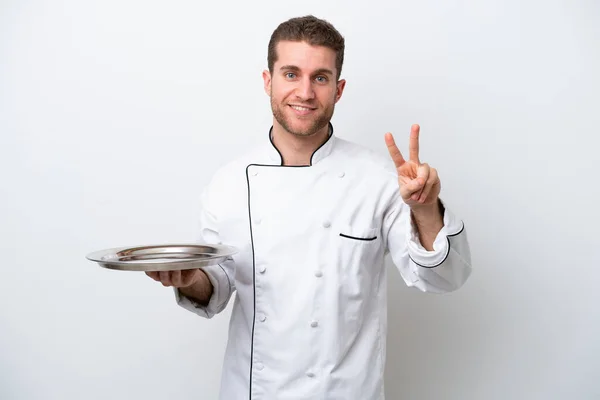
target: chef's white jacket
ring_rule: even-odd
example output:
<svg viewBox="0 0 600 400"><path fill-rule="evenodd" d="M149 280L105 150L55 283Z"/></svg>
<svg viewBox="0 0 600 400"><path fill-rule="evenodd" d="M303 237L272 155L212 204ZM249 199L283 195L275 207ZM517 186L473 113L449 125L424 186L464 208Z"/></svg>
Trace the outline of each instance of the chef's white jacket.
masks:
<svg viewBox="0 0 600 400"><path fill-rule="evenodd" d="M389 254L406 284L426 292L442 293L456 290L466 281L471 271L469 246L463 223L446 207L443 220L444 226L435 239L433 252L421 246L411 221L409 208L400 198L397 173L391 159L338 137L331 131L328 141L313 153L310 166L282 166L282 156L267 137L263 145L220 169L203 193L200 219L202 243L234 245L240 251L225 263L204 268L214 287L208 307L203 307L175 291L178 305L209 319L224 310L235 291L220 391L221 400L313 400L369 400L384 399L383 379L386 351L387 306L385 256Z"/></svg>

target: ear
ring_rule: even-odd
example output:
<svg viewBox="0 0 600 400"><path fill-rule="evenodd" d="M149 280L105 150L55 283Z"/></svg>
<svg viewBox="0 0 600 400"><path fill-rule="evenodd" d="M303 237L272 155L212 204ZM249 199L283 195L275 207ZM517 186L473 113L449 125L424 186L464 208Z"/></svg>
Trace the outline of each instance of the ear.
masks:
<svg viewBox="0 0 600 400"><path fill-rule="evenodd" d="M268 70L264 70L262 74L263 79L264 83L264 89L267 95L271 96L271 75L269 71Z"/></svg>
<svg viewBox="0 0 600 400"><path fill-rule="evenodd" d="M336 85L336 90L335 103L337 103L340 99L344 90L346 84L346 80L344 79L342 79L338 81Z"/></svg>

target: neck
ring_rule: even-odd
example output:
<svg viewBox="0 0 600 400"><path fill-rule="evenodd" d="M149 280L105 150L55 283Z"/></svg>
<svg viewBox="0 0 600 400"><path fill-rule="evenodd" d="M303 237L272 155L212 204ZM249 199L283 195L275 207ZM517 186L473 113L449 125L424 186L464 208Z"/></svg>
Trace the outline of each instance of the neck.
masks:
<svg viewBox="0 0 600 400"><path fill-rule="evenodd" d="M283 158L283 165L290 166L310 165L312 155L322 144L328 140L329 134L329 124L311 136L298 136L290 133L275 121L273 125L272 136L273 143Z"/></svg>

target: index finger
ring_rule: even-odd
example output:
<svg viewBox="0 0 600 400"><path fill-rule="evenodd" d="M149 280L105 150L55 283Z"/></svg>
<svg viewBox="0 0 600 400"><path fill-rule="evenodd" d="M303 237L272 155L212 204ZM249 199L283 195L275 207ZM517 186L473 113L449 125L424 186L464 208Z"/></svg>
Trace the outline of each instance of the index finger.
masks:
<svg viewBox="0 0 600 400"><path fill-rule="evenodd" d="M409 144L410 160L420 165L419 156L419 137L420 127L417 123L411 126L411 130Z"/></svg>
<svg viewBox="0 0 600 400"><path fill-rule="evenodd" d="M385 142L391 157L395 164L397 168L403 165L405 161L400 151L396 145L392 134L388 132L385 135Z"/></svg>
<svg viewBox="0 0 600 400"><path fill-rule="evenodd" d="M156 281L158 281L160 280L159 275L159 273L155 271L146 271L145 274Z"/></svg>

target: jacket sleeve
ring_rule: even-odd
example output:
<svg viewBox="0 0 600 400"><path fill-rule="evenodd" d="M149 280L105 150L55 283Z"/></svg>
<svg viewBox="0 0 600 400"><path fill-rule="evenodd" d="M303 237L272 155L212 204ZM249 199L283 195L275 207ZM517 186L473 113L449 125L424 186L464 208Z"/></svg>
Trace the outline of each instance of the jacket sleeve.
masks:
<svg viewBox="0 0 600 400"><path fill-rule="evenodd" d="M182 294L177 288L174 288L176 301L182 307L200 316L207 318L211 318L225 309L235 290L235 264L233 258L229 258L220 264L201 268L207 275L213 286L213 293L207 306L203 306ZM201 204L199 222L199 233L197 242L201 244L222 244L218 228L218 219L216 209L218 199L216 197L218 190L210 185L203 192L201 198Z"/></svg>
<svg viewBox="0 0 600 400"><path fill-rule="evenodd" d="M408 286L416 288L424 292L445 293L457 290L466 282L472 272L470 249L464 224L444 204L443 226L433 243L433 251L429 251L423 247L419 241L418 234L411 220L410 207L404 203L398 193L389 212L384 219L383 227L386 239L386 253L390 254L403 279Z"/></svg>

